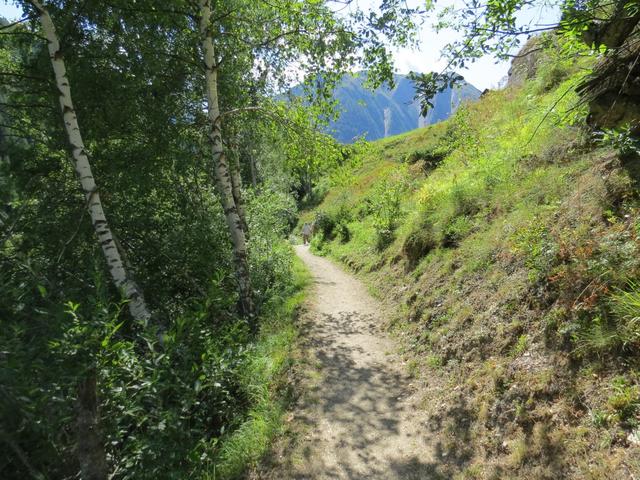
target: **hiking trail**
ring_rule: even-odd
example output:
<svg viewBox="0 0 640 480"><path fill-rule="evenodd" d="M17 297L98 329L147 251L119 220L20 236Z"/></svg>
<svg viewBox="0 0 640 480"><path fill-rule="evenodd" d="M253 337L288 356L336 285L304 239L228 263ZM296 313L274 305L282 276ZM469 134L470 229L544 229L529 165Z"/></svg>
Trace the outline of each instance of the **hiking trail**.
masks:
<svg viewBox="0 0 640 480"><path fill-rule="evenodd" d="M293 412L293 421L302 424L303 432L285 461L287 465L276 476L295 479L401 479L405 480L434 478L433 447L428 443L429 433L425 417L418 405L419 399L394 344L381 328L384 313L381 304L372 298L360 282L326 259L312 254L307 246L296 246L296 252L311 272L314 285L303 320L306 326L304 337L306 362L313 380Z"/></svg>

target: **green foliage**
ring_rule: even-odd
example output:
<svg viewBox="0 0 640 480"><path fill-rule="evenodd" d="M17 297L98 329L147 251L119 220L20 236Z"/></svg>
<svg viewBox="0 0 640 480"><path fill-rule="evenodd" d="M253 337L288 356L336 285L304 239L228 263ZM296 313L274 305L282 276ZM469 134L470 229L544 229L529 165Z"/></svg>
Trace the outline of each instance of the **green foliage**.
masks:
<svg viewBox="0 0 640 480"><path fill-rule="evenodd" d="M286 381L285 375L291 362L291 354L297 335L295 320L297 311L305 297L304 290L311 280L300 260L296 259L293 268L293 282L281 292L281 296L276 298L267 305L266 322L263 326L260 336L247 356L247 360L240 370L242 388L250 400L251 408L242 424L223 441L214 461L206 466L203 478L221 479L236 478L245 471L247 467L256 463L268 451L272 441L282 430L283 414L289 399L276 388Z"/></svg>
<svg viewBox="0 0 640 480"><path fill-rule="evenodd" d="M534 218L530 223L514 232L512 239L513 245L513 251L524 255L525 259L525 264L530 270L530 278L534 281L539 279L548 273L555 259L557 248L550 236L548 228L540 218Z"/></svg>
<svg viewBox="0 0 640 480"><path fill-rule="evenodd" d="M529 345L529 339L527 335L523 334L519 336L517 341L513 348L512 352L514 356L521 356L528 349Z"/></svg>
<svg viewBox="0 0 640 480"><path fill-rule="evenodd" d="M418 228L409 233L402 246L402 252L407 259L409 268L414 268L423 257L438 245L438 241L433 230L433 225L427 221L420 224L418 224Z"/></svg>
<svg viewBox="0 0 640 480"><path fill-rule="evenodd" d="M351 210L344 204L340 204L338 207L330 211L324 211L320 210L316 211L314 223L315 232L320 235L322 241L333 240L337 236L344 244L350 240L350 232L347 224L352 220Z"/></svg>
<svg viewBox="0 0 640 480"><path fill-rule="evenodd" d="M458 74L449 72L440 73L434 72L424 73L414 72L410 72L409 77L416 85L416 92L415 99L420 101L421 105L421 115L425 117L434 106L432 100L435 95L447 89L464 80L462 76Z"/></svg>
<svg viewBox="0 0 640 480"><path fill-rule="evenodd" d="M634 134L635 127L629 124L628 124L616 129L605 129L594 133L595 140L603 146L611 147L620 152L622 156L640 155L640 140Z"/></svg>
<svg viewBox="0 0 640 480"><path fill-rule="evenodd" d="M582 355L595 354L599 355L614 352L618 350L627 350L636 351L640 343L640 286L635 282L629 282L626 290L616 289L608 298L608 309L602 314L590 319L583 320L575 334L576 353Z"/></svg>
<svg viewBox="0 0 640 480"><path fill-rule="evenodd" d="M286 288L290 281L293 254L290 247L282 240L295 224L297 211L294 200L287 194L273 190L263 189L258 192L250 190L247 200L247 219L251 235L248 243L249 253L249 263L251 270L254 289L258 300L266 301Z"/></svg>
<svg viewBox="0 0 640 480"><path fill-rule="evenodd" d="M640 409L640 386L632 384L623 376L618 376L612 380L612 393L607 400L608 405L614 413L618 421L625 423L633 427L637 426L638 422L636 415Z"/></svg>
<svg viewBox="0 0 640 480"><path fill-rule="evenodd" d="M463 104L457 110L447 128L445 144L448 151L458 150L463 155L467 158L467 161L472 160L480 154L480 144L476 127L474 125L468 108Z"/></svg>
<svg viewBox="0 0 640 480"><path fill-rule="evenodd" d="M451 247L456 246L472 232L474 225L470 217L464 215L451 218L449 222L445 225L442 233L441 244L445 247Z"/></svg>
<svg viewBox="0 0 640 480"><path fill-rule="evenodd" d="M629 282L626 290L616 290L611 296L609 300L609 304L612 315L622 327L623 331L623 346L632 345L638 345L640 341L640 285L636 282Z"/></svg>
<svg viewBox="0 0 640 480"><path fill-rule="evenodd" d="M408 369L427 364L440 385L459 384L460 389L439 391L455 406L461 390L466 402L462 440L455 447L470 443L479 450L496 448L486 434L498 427L509 437L507 450L512 450L511 466L503 463L504 449L491 458L498 467L489 475L518 478L560 477L581 461L583 477L598 462L606 465L613 449L625 462L633 457L631 445L637 437L634 425L638 418L637 359L640 288L626 280L638 278L638 206L632 162L620 161L621 151L612 143L595 147L585 136L583 101L576 94L574 88L595 57L555 64L544 60L546 43L537 62L539 76L513 87L489 93L446 122L373 143L352 177L329 194L320 208L326 211L346 202L355 214L350 224L351 242L323 241L322 250L357 271L375 286L377 294L400 305L393 325L408 352ZM412 178L399 197L395 240L383 249L376 248L377 206L371 198L388 190L389 174L404 163ZM551 404L570 418L578 403L591 409L591 416L558 431L547 430L545 412ZM444 144L449 152L425 176L417 163ZM570 451L556 457L550 453L555 444L569 446ZM609 387L609 379L620 373L626 383ZM575 366L591 366L589 373L577 378ZM606 448L597 446L593 439L607 436ZM469 373L462 385L458 379L461 369ZM467 424L468 412L476 412L478 417ZM591 450L599 451L600 460L595 460ZM599 434L593 425L608 429Z"/></svg>
<svg viewBox="0 0 640 480"><path fill-rule="evenodd" d="M382 250L392 243L395 238L395 231L398 226L401 219L401 198L407 187L406 174L406 170L400 169L393 175L388 177L377 183L372 190L368 198L368 202L371 213L376 237L375 241L377 249Z"/></svg>
<svg viewBox="0 0 640 480"><path fill-rule="evenodd" d="M425 170L429 170L437 167L446 157L452 150L451 145L444 143L439 143L434 146L422 149L418 149L411 152L405 157L405 162L411 164L423 161Z"/></svg>
<svg viewBox="0 0 640 480"><path fill-rule="evenodd" d="M318 210L315 215L314 225L315 231L321 239L332 239L334 230L336 226L336 222L334 217L324 211Z"/></svg>
<svg viewBox="0 0 640 480"><path fill-rule="evenodd" d="M306 36L275 50L267 47L251 54L246 42L261 42L294 23L307 22L308 29L334 25L332 13L319 4L306 3L307 15L300 15L301 2L286 2L292 10L237 3L236 18L225 17L215 28L232 28L242 37L241 48L228 39L220 42L218 53L227 59L221 69L219 87L225 113L223 130L229 158L239 157L245 184L255 179L257 188L247 194L250 272L262 330L257 340L237 312L236 276L226 223L213 179L202 106L204 74L193 56L200 38L193 28L194 7L180 2L160 8L144 0L133 6L119 1L109 5L71 1L46 3L64 44L64 55L75 106L106 213L130 272L142 289L154 316L148 329L133 323L108 275L69 157L68 141L62 133L57 91L50 89L51 67L45 42L40 41L36 14L0 38L0 67L3 73L0 120L0 415L3 436L24 452L32 467L52 479L78 477L75 398L79 381L92 371L97 376L99 433L107 450L110 473L114 479L177 478L198 477L205 467L220 462L227 440L262 408L278 411L253 391L257 386L274 394L278 373L284 371L293 327L281 316L282 336L271 349L265 346L270 318L282 315L275 305L295 296L291 247L282 240L293 226L297 212L290 188L300 182L299 170L286 161L303 152L306 165L324 171L338 162L334 144L317 134L310 109L274 107L268 117L246 106L271 108L271 94L251 65L263 54L269 55L269 73L277 77L300 51L314 50L320 45ZM26 478L31 473L11 448L0 452L3 479ZM270 356L277 368L250 376L258 357L266 363ZM287 16L282 22L256 22L275 12ZM236 465L250 459L237 456Z"/></svg>

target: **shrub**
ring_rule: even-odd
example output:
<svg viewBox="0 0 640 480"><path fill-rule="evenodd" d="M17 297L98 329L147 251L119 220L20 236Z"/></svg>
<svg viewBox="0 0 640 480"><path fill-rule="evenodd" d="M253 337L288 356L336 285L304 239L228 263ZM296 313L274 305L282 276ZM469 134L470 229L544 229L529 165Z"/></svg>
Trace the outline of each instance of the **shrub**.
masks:
<svg viewBox="0 0 640 480"><path fill-rule="evenodd" d="M311 251L323 257L326 253L326 249L327 245L325 240L322 235L314 235L311 240L310 245Z"/></svg>
<svg viewBox="0 0 640 480"><path fill-rule="evenodd" d="M595 140L602 145L611 147L618 151L623 156L640 155L640 141L632 132L638 128L630 124L627 124L617 129L605 129L594 133Z"/></svg>
<svg viewBox="0 0 640 480"><path fill-rule="evenodd" d="M617 418L620 422L628 423L629 422L635 423L635 416L640 407L640 389L637 385L633 385L628 382L626 378L619 376L613 379L612 385L613 394L608 398L607 402L610 408L614 411Z"/></svg>
<svg viewBox="0 0 640 480"><path fill-rule="evenodd" d="M457 246L460 242L470 234L473 228L473 223L468 216L463 215L452 218L444 228L442 234L441 243L443 246L448 248Z"/></svg>
<svg viewBox="0 0 640 480"><path fill-rule="evenodd" d="M345 222L341 222L336 226L337 236L341 243L346 243L350 241L351 237L351 233L348 226Z"/></svg>
<svg viewBox="0 0 640 480"><path fill-rule="evenodd" d="M479 154L481 149L480 138L474 124L474 120L468 107L465 104L461 105L453 116L448 126L445 136L446 139L445 148L451 152L457 150L461 153L465 162L469 159L476 158Z"/></svg>
<svg viewBox="0 0 640 480"><path fill-rule="evenodd" d="M456 183L451 188L450 193L450 197L453 208L453 216L472 216L479 212L482 208L482 197L486 194L470 183Z"/></svg>
<svg viewBox="0 0 640 480"><path fill-rule="evenodd" d="M430 170L436 168L452 151L449 144L439 143L434 146L416 150L407 154L404 161L409 164L414 164L420 161L424 161L425 165L424 166L425 170Z"/></svg>
<svg viewBox="0 0 640 480"><path fill-rule="evenodd" d="M373 219L373 226L376 233L376 248L382 250L392 243L395 238L395 231L401 217L401 198L406 188L404 172L400 172L400 176L396 176L384 179L375 186L369 198Z"/></svg>
<svg viewBox="0 0 640 480"><path fill-rule="evenodd" d="M411 232L403 243L402 250L403 255L407 258L407 267L412 270L427 253L437 246L437 242L433 230L432 224L428 222L424 222L419 228Z"/></svg>
<svg viewBox="0 0 640 480"><path fill-rule="evenodd" d="M530 270L530 280L535 281L547 274L550 270L556 257L557 247L543 221L536 217L526 226L517 230L512 238L514 253L523 254L525 258L524 263Z"/></svg>
<svg viewBox="0 0 640 480"><path fill-rule="evenodd" d="M573 60L560 58L558 55L551 54L552 50L547 50L548 54L539 61L535 79L533 86L535 94L544 94L556 88L571 75L574 69Z"/></svg>
<svg viewBox="0 0 640 480"><path fill-rule="evenodd" d="M640 339L640 285L634 282L630 282L627 291L619 290L612 295L609 303L610 309L616 320L620 334L622 345L625 346L637 345Z"/></svg>
<svg viewBox="0 0 640 480"><path fill-rule="evenodd" d="M335 219L331 215L324 211L318 210L316 213L314 222L315 226L315 230L316 234L320 236L322 240L329 240L333 238L333 232L336 225Z"/></svg>
<svg viewBox="0 0 640 480"><path fill-rule="evenodd" d="M316 211L315 226L316 232L322 236L322 240L332 240L338 235L341 241L347 243L350 239L350 234L347 224L352 221L352 215L350 210L345 204L341 204L335 210L329 211Z"/></svg>
<svg viewBox="0 0 640 480"><path fill-rule="evenodd" d="M247 218L251 234L249 244L249 264L251 271L253 286L256 293L256 303L259 305L281 291L290 281L292 255L290 247L281 240L289 230L297 213L295 203L291 196L265 189L260 193L253 192L247 196Z"/></svg>
<svg viewBox="0 0 640 480"><path fill-rule="evenodd" d="M513 348L512 353L515 356L519 356L523 354L527 349L529 346L529 339L527 335L523 334L519 336L517 341Z"/></svg>

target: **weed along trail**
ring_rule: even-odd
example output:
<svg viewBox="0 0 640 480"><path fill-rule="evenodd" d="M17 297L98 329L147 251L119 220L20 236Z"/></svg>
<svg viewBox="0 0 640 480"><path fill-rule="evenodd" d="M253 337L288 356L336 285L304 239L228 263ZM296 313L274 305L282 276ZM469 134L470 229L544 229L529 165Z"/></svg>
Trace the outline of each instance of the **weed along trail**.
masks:
<svg viewBox="0 0 640 480"><path fill-rule="evenodd" d="M306 246L296 246L296 251L313 275L314 289L306 318L308 325L305 335L312 379L310 388L294 415L296 421L302 423L304 431L288 463L285 478L307 479L436 479L433 449L429 442L426 420L421 414L411 383L392 342L381 329L381 305L369 295L361 283L326 259L313 255Z"/></svg>

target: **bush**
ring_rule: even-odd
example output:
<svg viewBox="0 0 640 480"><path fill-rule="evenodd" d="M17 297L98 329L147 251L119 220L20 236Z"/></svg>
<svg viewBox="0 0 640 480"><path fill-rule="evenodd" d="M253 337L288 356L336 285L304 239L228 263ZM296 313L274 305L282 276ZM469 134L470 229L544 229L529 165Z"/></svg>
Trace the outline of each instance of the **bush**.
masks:
<svg viewBox="0 0 640 480"><path fill-rule="evenodd" d="M351 237L351 233L348 226L345 222L341 222L336 226L337 236L341 243L347 243L350 241Z"/></svg>
<svg viewBox="0 0 640 480"><path fill-rule="evenodd" d="M409 164L414 164L420 161L425 161L424 170L431 170L437 167L452 151L449 145L438 143L437 145L423 149L419 149L409 153L405 158L405 162Z"/></svg>
<svg viewBox="0 0 640 480"><path fill-rule="evenodd" d="M598 355L619 350L631 350L635 351L640 344L640 285L635 282L630 282L627 290L616 290L609 298L607 304L607 310L591 319L583 320L576 331L574 338L576 346L575 352L580 355L596 354Z"/></svg>
<svg viewBox="0 0 640 480"><path fill-rule="evenodd" d="M399 176L387 178L376 184L369 198L373 220L373 226L376 233L375 243L378 250L382 250L392 243L395 238L395 231L401 218L401 198L406 188L405 178L402 171Z"/></svg>
<svg viewBox="0 0 640 480"><path fill-rule="evenodd" d="M465 238L470 234L473 228L473 223L469 217L465 215L452 218L443 228L441 242L442 246L449 248L455 247Z"/></svg>
<svg viewBox="0 0 640 480"><path fill-rule="evenodd" d="M407 260L407 267L412 270L427 253L437 246L437 242L433 230L433 226L429 223L423 223L418 229L411 232L403 243L402 252Z"/></svg>
<svg viewBox="0 0 640 480"><path fill-rule="evenodd" d="M604 146L613 148L618 151L621 155L627 157L640 155L640 141L633 133L636 128L637 130L637 125L627 124L617 129L604 129L594 133L594 137L595 141Z"/></svg>
<svg viewBox="0 0 640 480"><path fill-rule="evenodd" d="M258 305L268 300L272 295L277 294L289 284L292 265L292 256L291 247L281 240L291 228L292 220L296 218L297 209L293 197L274 191L264 190L259 193L253 193L247 196L247 219L251 236L248 243L249 251L249 263L251 271L253 285Z"/></svg>
<svg viewBox="0 0 640 480"><path fill-rule="evenodd" d="M640 389L637 385L633 385L628 382L626 378L621 375L613 379L612 384L613 394L609 397L607 402L609 406L614 412L618 420L623 423L630 423L632 427L638 426L635 417L640 407Z"/></svg>
<svg viewBox="0 0 640 480"><path fill-rule="evenodd" d="M317 211L315 218L315 231L322 236L323 241L333 240L337 235L344 244L350 240L350 232L348 228L348 223L352 220L352 216L351 212L346 205L341 204L338 208L332 211Z"/></svg>
<svg viewBox="0 0 640 480"><path fill-rule="evenodd" d="M331 215L324 211L318 210L315 215L314 226L315 224L315 233L320 236L322 240L330 240L334 238L333 232L336 225L335 219Z"/></svg>

